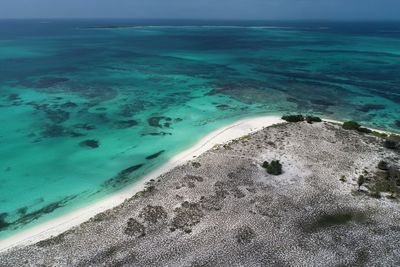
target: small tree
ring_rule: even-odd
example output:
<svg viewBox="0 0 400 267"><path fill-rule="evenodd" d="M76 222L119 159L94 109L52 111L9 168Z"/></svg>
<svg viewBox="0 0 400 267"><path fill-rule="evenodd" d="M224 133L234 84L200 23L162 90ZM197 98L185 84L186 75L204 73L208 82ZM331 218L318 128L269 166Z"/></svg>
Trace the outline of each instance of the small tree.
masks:
<svg viewBox="0 0 400 267"><path fill-rule="evenodd" d="M359 192L361 187L365 182L365 177L362 175L360 175L357 182L358 184L358 190Z"/></svg>

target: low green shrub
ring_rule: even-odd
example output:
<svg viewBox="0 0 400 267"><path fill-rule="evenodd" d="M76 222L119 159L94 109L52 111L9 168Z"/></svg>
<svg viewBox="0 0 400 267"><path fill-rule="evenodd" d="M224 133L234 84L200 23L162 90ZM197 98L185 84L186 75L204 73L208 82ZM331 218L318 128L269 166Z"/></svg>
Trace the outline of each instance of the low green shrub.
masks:
<svg viewBox="0 0 400 267"><path fill-rule="evenodd" d="M348 122L344 122L342 126L344 128L342 129L351 130L357 130L359 129L361 125L358 123L354 121L346 121Z"/></svg>
<svg viewBox="0 0 400 267"><path fill-rule="evenodd" d="M300 122L304 121L304 116L299 114L300 115L286 115L282 117L282 119L288 122Z"/></svg>
<svg viewBox="0 0 400 267"><path fill-rule="evenodd" d="M372 133L372 130L369 129L364 127L360 127L356 130L362 133L364 133L368 134Z"/></svg>
<svg viewBox="0 0 400 267"><path fill-rule="evenodd" d="M318 122L322 122L322 119L320 117L312 116L306 116L306 121L309 123Z"/></svg>

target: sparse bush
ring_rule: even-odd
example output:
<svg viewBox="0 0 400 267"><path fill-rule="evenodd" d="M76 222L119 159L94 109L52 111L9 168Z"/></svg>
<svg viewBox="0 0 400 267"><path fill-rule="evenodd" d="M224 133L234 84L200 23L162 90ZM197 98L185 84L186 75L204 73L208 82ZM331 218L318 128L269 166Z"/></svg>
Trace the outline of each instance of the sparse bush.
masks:
<svg viewBox="0 0 400 267"><path fill-rule="evenodd" d="M397 135L393 134L389 136L388 139L397 143L400 143L400 135Z"/></svg>
<svg viewBox="0 0 400 267"><path fill-rule="evenodd" d="M397 143L395 141L391 140L385 140L383 145L384 145L385 148L391 149L395 149L397 145Z"/></svg>
<svg viewBox="0 0 400 267"><path fill-rule="evenodd" d="M379 199L380 197L381 199L381 195L379 191L372 191L370 194L371 197Z"/></svg>
<svg viewBox="0 0 400 267"><path fill-rule="evenodd" d="M245 226L238 229L236 235L236 241L240 244L247 244L251 242L256 236L256 235L253 229L248 226Z"/></svg>
<svg viewBox="0 0 400 267"><path fill-rule="evenodd" d="M282 117L282 119L288 122L300 122L304 121L304 116L302 115L286 115Z"/></svg>
<svg viewBox="0 0 400 267"><path fill-rule="evenodd" d="M275 160L271 162L266 169L268 174L274 175L278 175L282 174L282 165L279 160Z"/></svg>
<svg viewBox="0 0 400 267"><path fill-rule="evenodd" d="M147 205L147 206L143 208L139 215L139 218L141 218L146 222L153 224L155 224L166 219L167 217L167 213L162 206L155 206Z"/></svg>
<svg viewBox="0 0 400 267"><path fill-rule="evenodd" d="M125 229L125 234L130 235L128 236L140 237L145 236L145 227L139 222L136 219L130 218L127 223L127 227Z"/></svg>
<svg viewBox="0 0 400 267"><path fill-rule="evenodd" d="M378 169L386 171L390 169L389 168L387 162L383 161L380 161L378 164Z"/></svg>
<svg viewBox="0 0 400 267"><path fill-rule="evenodd" d="M365 182L365 177L362 175L360 175L357 182L358 186L358 190L359 192L361 187Z"/></svg>
<svg viewBox="0 0 400 267"><path fill-rule="evenodd" d="M262 165L263 168L267 169L269 165L269 162L268 161L264 161Z"/></svg>
<svg viewBox="0 0 400 267"><path fill-rule="evenodd" d="M312 116L308 116L307 115L306 120L308 123L318 122L322 122L322 119L320 117Z"/></svg>
<svg viewBox="0 0 400 267"><path fill-rule="evenodd" d="M348 122L344 122L342 126L344 128L342 129L351 130L357 130L359 129L361 125L358 123L354 121L346 121Z"/></svg>
<svg viewBox="0 0 400 267"><path fill-rule="evenodd" d="M372 135L373 135L380 138L386 138L387 136L387 134L379 132L373 131L372 130Z"/></svg>
<svg viewBox="0 0 400 267"><path fill-rule="evenodd" d="M346 182L347 180L345 176L343 174L340 179L341 182Z"/></svg>
<svg viewBox="0 0 400 267"><path fill-rule="evenodd" d="M357 129L358 132L363 133L369 134L372 133L372 130L369 129L364 127L361 127Z"/></svg>
<svg viewBox="0 0 400 267"><path fill-rule="evenodd" d="M389 189L390 187L389 191L391 194L390 198L396 198L396 196L397 196L399 192L399 187L398 189L397 184L395 180L394 179L390 179L389 182Z"/></svg>

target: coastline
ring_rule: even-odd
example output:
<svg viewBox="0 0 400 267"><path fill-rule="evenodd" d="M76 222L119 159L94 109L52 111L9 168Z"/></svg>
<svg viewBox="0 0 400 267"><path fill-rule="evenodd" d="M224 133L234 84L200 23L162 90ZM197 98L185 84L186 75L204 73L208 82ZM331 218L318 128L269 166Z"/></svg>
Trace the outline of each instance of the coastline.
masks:
<svg viewBox="0 0 400 267"><path fill-rule="evenodd" d="M208 134L189 148L177 154L162 165L141 178L141 179L130 186L101 200L89 205L70 212L22 231L0 241L0 253L4 252L15 247L24 247L58 235L89 220L96 215L110 209L117 207L125 201L144 189L146 184L150 181L195 158L211 149L216 145L225 143L243 136L256 132L273 125L286 122L280 116L272 115L252 117L246 119L242 119L228 125L220 128ZM344 121L322 118L322 121L341 125ZM396 134L396 133L377 129L370 127L365 127L371 130L381 133L389 134Z"/></svg>
<svg viewBox="0 0 400 267"><path fill-rule="evenodd" d="M240 120L211 132L188 149L181 152L173 157L164 164L143 177L137 182L123 190L97 202L35 226L4 239L0 241L0 253L9 249L20 246L27 246L60 234L72 228L81 224L98 214L121 204L126 200L145 188L146 183L171 170L176 167L181 165L202 154L208 150L212 149L215 145L225 143L240 137L260 130L263 128L284 122L280 116L261 116Z"/></svg>

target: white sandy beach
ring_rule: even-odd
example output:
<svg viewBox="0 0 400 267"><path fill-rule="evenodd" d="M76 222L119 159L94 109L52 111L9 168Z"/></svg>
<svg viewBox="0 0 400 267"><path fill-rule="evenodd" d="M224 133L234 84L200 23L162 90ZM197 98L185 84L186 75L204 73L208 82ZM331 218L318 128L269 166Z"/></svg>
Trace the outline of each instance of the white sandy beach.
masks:
<svg viewBox="0 0 400 267"><path fill-rule="evenodd" d="M109 209L116 207L138 192L144 189L146 183L152 179L156 178L162 174L171 170L176 167L185 163L212 148L217 144L221 144L251 133L260 130L265 127L284 122L279 116L264 116L240 120L227 126L221 128L209 134L203 138L192 147L180 153L172 158L167 162L144 177L140 181L116 194L110 196L93 204L69 213L20 232L10 237L0 241L0 252L7 250L16 246L26 246L51 237L56 236L88 220L97 214Z"/></svg>

